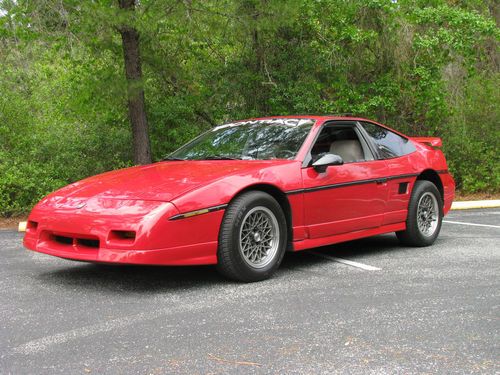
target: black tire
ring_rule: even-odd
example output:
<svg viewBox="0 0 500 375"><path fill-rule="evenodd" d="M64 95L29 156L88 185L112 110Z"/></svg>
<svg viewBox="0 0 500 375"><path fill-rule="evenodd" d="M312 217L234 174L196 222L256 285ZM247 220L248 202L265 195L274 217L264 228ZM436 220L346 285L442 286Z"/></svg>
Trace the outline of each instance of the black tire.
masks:
<svg viewBox="0 0 500 375"><path fill-rule="evenodd" d="M434 184L428 181L420 180L415 182L411 195L406 223L406 231L395 232L401 243L405 245L419 247L429 246L433 244L438 236L441 228L443 215L443 202L440 193ZM424 197L437 205L437 220L435 224L430 225L431 230L426 234L425 229L419 228L418 217L419 204L423 204ZM425 209L424 213L422 217L425 217Z"/></svg>
<svg viewBox="0 0 500 375"><path fill-rule="evenodd" d="M285 216L278 202L267 193L259 191L249 191L235 198L226 209L219 232L218 259L217 269L223 275L233 280L245 282L253 282L268 279L278 268L283 258L287 244L287 225ZM262 215L263 220L270 226L263 229L262 233L274 230L274 236L270 235L261 240L260 229L250 230L251 224L252 215ZM269 246L270 250L259 252L263 257L261 264L258 264L257 259L253 264L248 253L260 246Z"/></svg>

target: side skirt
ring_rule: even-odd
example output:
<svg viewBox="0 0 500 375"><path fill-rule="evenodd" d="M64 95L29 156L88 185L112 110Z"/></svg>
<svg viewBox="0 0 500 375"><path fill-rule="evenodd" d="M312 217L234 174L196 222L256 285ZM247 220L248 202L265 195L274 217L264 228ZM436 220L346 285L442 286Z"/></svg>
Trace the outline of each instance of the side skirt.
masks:
<svg viewBox="0 0 500 375"><path fill-rule="evenodd" d="M322 246L349 241L381 234L405 230L406 226L406 222L401 222L401 223L386 225L380 227L367 229L320 238L308 239L292 242L293 251L299 251Z"/></svg>

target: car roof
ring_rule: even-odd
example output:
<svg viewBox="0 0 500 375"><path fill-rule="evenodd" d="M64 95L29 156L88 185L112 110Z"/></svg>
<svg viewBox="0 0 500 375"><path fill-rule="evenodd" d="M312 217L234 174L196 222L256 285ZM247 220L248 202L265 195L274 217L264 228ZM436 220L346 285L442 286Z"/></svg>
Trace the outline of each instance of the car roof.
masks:
<svg viewBox="0 0 500 375"><path fill-rule="evenodd" d="M361 121L370 122L385 128L403 137L408 138L408 136L384 124L382 124L376 121L364 118L345 115L282 115L277 116L268 116L264 117L252 118L241 120L235 121L234 123L249 121L263 120L284 119L309 119L315 121L314 127L318 127L323 125L327 121Z"/></svg>
<svg viewBox="0 0 500 375"><path fill-rule="evenodd" d="M334 119L349 119L351 120L356 119L360 119L357 117L345 115L309 115L305 114L307 115L287 115L269 116L254 118L248 120L256 120L277 119L281 118L288 119L296 119L294 118L303 119L327 120Z"/></svg>
<svg viewBox="0 0 500 375"><path fill-rule="evenodd" d="M246 119L241 121L262 120L281 119L309 119L318 121L322 122L332 120L356 121L366 121L375 122L372 120L366 119L364 118L351 116L333 115L287 115L283 116L282 115L278 116L269 116Z"/></svg>
<svg viewBox="0 0 500 375"><path fill-rule="evenodd" d="M372 120L367 119L359 117L350 116L334 115L281 115L277 116L270 116L251 118L239 120L231 122L235 124L242 122L251 121L278 120L276 119L307 119L315 121L314 127L321 126L324 122L329 121L365 121L372 122L378 124L378 123ZM385 125L379 124L383 126Z"/></svg>

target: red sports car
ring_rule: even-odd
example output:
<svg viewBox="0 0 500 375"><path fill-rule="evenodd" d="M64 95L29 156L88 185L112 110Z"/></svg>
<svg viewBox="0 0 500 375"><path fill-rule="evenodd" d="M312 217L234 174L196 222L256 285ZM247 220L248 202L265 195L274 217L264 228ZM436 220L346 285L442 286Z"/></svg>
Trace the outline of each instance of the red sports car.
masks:
<svg viewBox="0 0 500 375"><path fill-rule="evenodd" d="M454 197L455 183L448 169L439 138L411 138L378 123L360 118L324 116L295 116L253 119L221 125L199 136L160 162L106 173L79 181L50 194L38 203L30 214L24 241L28 249L68 259L93 262L163 265L188 265L215 264L226 277L243 281L255 281L269 278L279 266L286 251L296 251L395 231L402 244L414 246L430 246L439 234L443 215L447 213Z"/></svg>

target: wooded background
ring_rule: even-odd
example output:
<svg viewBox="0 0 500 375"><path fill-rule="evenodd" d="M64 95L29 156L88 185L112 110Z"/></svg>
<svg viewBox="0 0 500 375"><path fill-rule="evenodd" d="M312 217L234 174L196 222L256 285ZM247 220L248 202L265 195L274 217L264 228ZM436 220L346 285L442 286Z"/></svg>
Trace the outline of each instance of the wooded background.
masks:
<svg viewBox="0 0 500 375"><path fill-rule="evenodd" d="M443 138L443 148L460 190L464 192L500 192L500 50L500 6L497 0L141 0L0 0L0 215L7 216L25 212L45 194L68 183L101 172L161 158L198 133L224 121L267 115L351 113L379 121L410 135L435 135Z"/></svg>

